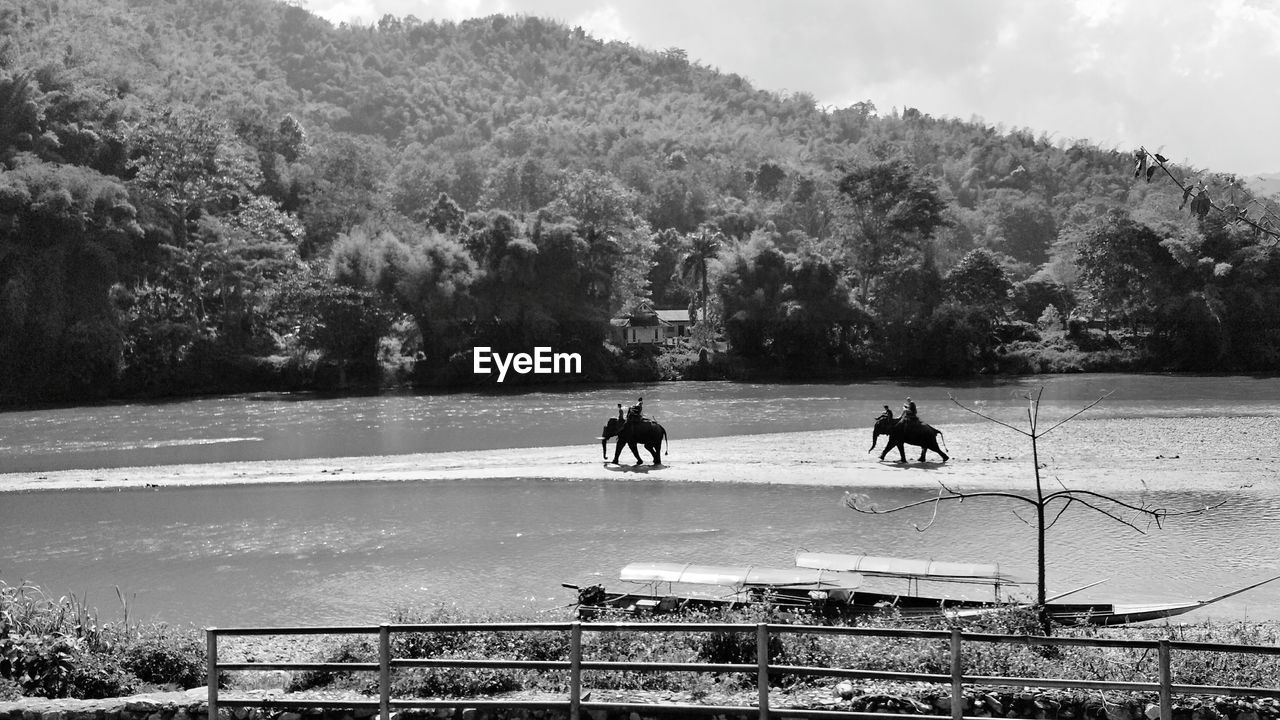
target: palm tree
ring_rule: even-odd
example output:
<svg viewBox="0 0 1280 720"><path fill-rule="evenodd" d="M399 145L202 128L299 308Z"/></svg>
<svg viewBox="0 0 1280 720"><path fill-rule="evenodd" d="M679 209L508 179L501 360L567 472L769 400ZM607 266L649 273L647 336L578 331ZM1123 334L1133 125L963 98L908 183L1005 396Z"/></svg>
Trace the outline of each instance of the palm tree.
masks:
<svg viewBox="0 0 1280 720"><path fill-rule="evenodd" d="M680 261L679 270L681 277L691 285L696 287L700 301L701 311L696 322L701 323L706 317L710 290L709 286L708 267L710 261L717 257L725 238L720 232L710 236L704 228L699 237L692 239L691 248Z"/></svg>

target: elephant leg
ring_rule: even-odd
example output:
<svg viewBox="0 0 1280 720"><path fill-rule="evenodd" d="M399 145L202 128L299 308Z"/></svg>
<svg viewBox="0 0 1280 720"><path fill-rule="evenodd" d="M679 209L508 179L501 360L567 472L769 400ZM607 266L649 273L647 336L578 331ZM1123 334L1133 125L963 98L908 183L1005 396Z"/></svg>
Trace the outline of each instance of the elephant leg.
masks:
<svg viewBox="0 0 1280 720"><path fill-rule="evenodd" d="M647 447L647 448L653 457L653 464L656 466L661 465L661 448L660 444L654 444Z"/></svg>
<svg viewBox="0 0 1280 720"><path fill-rule="evenodd" d="M615 453L611 464L618 464L619 460L620 454L625 444L620 437L616 442L615 449Z"/></svg>
<svg viewBox="0 0 1280 720"><path fill-rule="evenodd" d="M629 442L628 446L636 460L635 465L643 465L643 460L638 451L637 443L634 439Z"/></svg>

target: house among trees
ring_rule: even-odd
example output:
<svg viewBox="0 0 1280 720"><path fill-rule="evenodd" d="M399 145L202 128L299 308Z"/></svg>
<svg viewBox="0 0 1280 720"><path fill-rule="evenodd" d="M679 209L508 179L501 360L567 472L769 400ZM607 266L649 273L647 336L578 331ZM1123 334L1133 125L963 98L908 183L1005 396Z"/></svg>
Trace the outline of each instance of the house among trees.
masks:
<svg viewBox="0 0 1280 720"><path fill-rule="evenodd" d="M628 316L614 318L610 321L613 338L622 345L674 345L679 339L689 335L692 322L689 309L654 309L648 306L643 306Z"/></svg>

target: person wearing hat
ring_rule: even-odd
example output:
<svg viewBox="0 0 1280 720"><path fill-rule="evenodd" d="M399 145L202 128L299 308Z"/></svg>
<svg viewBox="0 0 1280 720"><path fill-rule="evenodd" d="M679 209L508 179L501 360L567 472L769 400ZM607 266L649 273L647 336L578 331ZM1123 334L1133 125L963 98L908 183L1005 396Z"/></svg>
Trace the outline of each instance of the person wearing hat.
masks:
<svg viewBox="0 0 1280 720"><path fill-rule="evenodd" d="M909 395L903 407L903 418L904 422L918 422L917 409L916 405Z"/></svg>
<svg viewBox="0 0 1280 720"><path fill-rule="evenodd" d="M626 419L629 421L633 419L638 420L642 419L642 414L643 398L641 397L637 399L637 403L629 408Z"/></svg>

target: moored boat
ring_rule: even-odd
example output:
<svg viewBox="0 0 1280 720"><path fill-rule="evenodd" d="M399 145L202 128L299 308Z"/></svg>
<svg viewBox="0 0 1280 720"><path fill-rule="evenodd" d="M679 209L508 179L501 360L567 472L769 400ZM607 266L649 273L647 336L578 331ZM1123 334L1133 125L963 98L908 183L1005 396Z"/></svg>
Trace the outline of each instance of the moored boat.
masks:
<svg viewBox="0 0 1280 720"><path fill-rule="evenodd" d="M894 609L903 614L939 615L945 608L982 607L986 602L862 590L863 576L859 573L815 568L711 565L658 562L638 562L624 566L618 579L635 587L625 591L609 591L599 584L587 587L565 584L579 593L578 614L584 619L617 615L663 614L689 610L703 610L764 605L781 612L825 618L849 618Z"/></svg>
<svg viewBox="0 0 1280 720"><path fill-rule="evenodd" d="M1035 607L1029 602L998 598L1001 586L1021 584L992 564L961 563L829 553L799 553L794 568L659 562L635 562L623 567L618 579L634 586L626 591L609 591L601 585L582 586L564 585L578 591L577 613L583 619L762 606L787 614L823 620L848 620L891 611L905 620L935 618L965 619L1012 609ZM1206 600L1190 600L1164 603L1056 602L1082 588L1058 595L1044 606L1051 621L1064 625L1114 626L1163 619L1184 614L1280 579L1278 575ZM985 600L919 594L919 581L993 585L996 598ZM902 593L863 587L866 577L907 579L912 592Z"/></svg>

